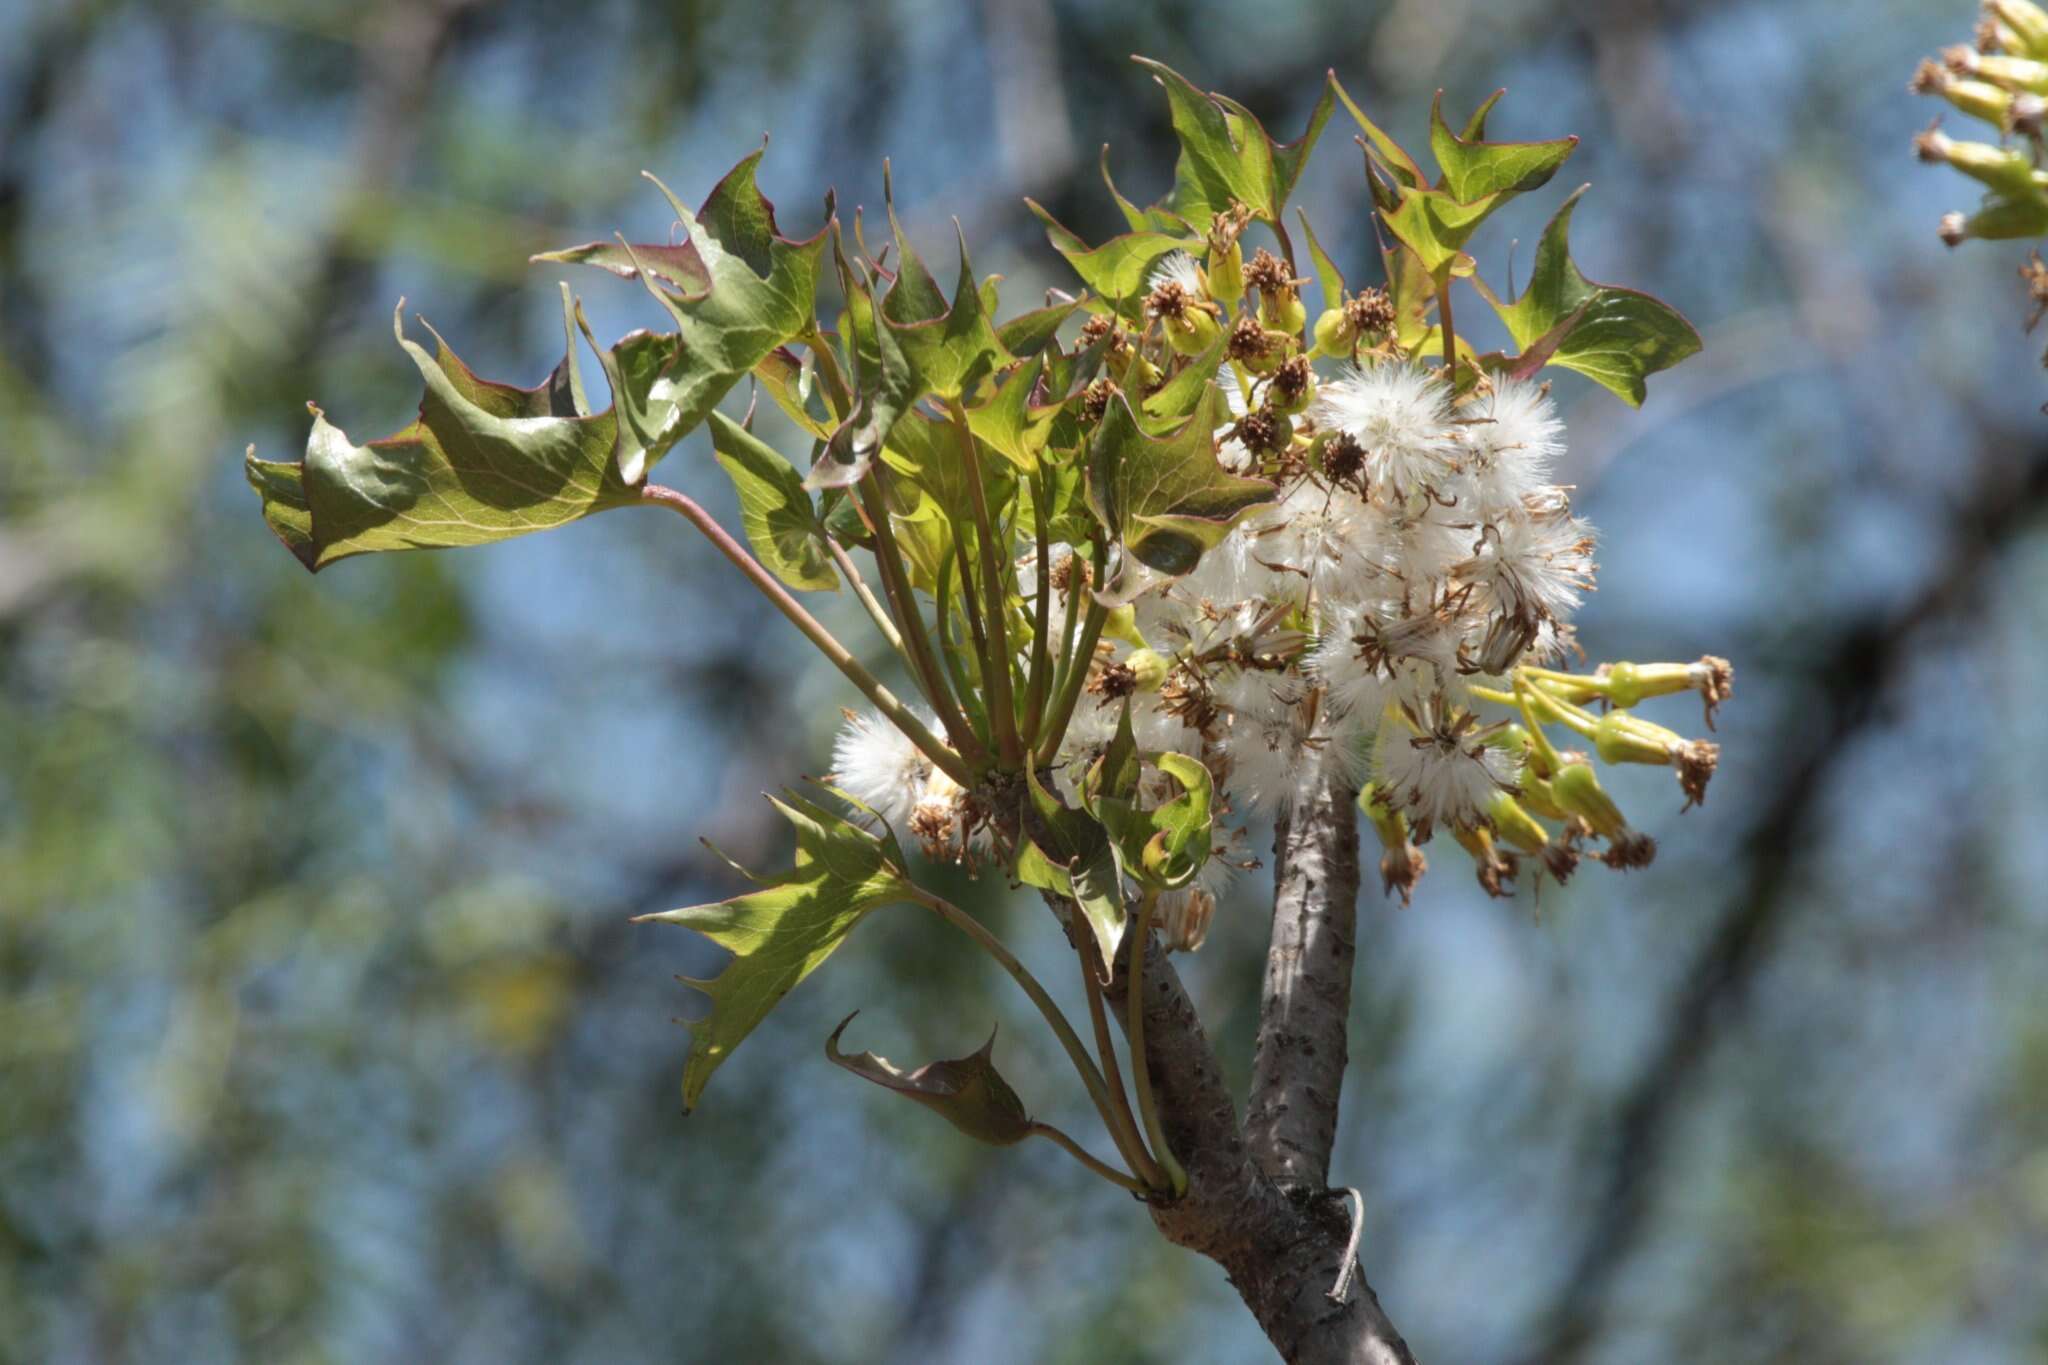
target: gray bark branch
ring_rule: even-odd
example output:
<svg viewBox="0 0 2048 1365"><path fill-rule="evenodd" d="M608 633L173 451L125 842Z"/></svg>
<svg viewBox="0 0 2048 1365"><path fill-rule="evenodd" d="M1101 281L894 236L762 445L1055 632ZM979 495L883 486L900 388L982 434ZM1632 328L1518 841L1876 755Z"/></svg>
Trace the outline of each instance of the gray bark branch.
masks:
<svg viewBox="0 0 2048 1365"><path fill-rule="evenodd" d="M1348 1053L1348 1023L1356 938L1356 905L1360 878L1357 791L1346 782L1314 770L1304 775L1292 810L1277 821L1275 841L1275 899L1246 1125L1247 1144L1262 1170L1277 1182L1326 1186Z"/></svg>

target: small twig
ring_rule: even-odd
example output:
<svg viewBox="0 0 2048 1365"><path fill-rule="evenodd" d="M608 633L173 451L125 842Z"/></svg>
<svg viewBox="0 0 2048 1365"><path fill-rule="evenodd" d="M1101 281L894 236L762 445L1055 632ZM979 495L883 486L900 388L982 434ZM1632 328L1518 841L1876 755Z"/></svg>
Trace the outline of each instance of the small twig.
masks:
<svg viewBox="0 0 2048 1365"><path fill-rule="evenodd" d="M934 736L918 717L886 688L708 513L694 500L672 488L649 483L640 494L647 502L667 506L685 517L723 553L870 701L938 766L963 785L971 785L974 775L959 755Z"/></svg>
<svg viewBox="0 0 2048 1365"><path fill-rule="evenodd" d="M1167 1175L1174 1198L1187 1192L1187 1176L1164 1137L1151 1083L1144 1031L1145 1004L1143 990L1144 965L1151 935L1151 923L1158 892L1145 892L1130 932L1130 962L1127 987L1127 1035L1132 1055L1133 1083L1145 1131L1155 1158Z"/></svg>
<svg viewBox="0 0 2048 1365"><path fill-rule="evenodd" d="M1138 1195L1150 1193L1145 1186L1132 1177L1115 1169L1086 1151L1071 1137L1053 1125L1034 1120L1028 1125L1031 1133L1052 1140L1065 1149L1092 1172Z"/></svg>
<svg viewBox="0 0 2048 1365"><path fill-rule="evenodd" d="M1364 1208L1363 1196L1357 1188L1345 1187L1340 1191L1347 1196L1352 1208L1351 1228L1344 1255L1344 1261L1335 1284L1326 1296L1334 1303L1343 1304L1348 1298L1350 1282L1357 1265L1357 1254L1362 1235Z"/></svg>

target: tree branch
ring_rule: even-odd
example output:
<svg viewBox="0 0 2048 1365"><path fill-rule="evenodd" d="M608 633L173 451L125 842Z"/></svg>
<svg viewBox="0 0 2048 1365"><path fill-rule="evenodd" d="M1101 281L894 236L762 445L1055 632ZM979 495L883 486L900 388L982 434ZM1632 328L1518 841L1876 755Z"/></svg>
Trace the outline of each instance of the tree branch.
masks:
<svg viewBox="0 0 2048 1365"><path fill-rule="evenodd" d="M1355 951L1359 861L1357 792L1347 781L1313 770L1303 776L1291 811L1278 818L1275 837L1275 899L1246 1125L1247 1144L1264 1173L1280 1183L1326 1186L1348 1052L1348 1020Z"/></svg>
<svg viewBox="0 0 2048 1365"><path fill-rule="evenodd" d="M1212 1047L1169 956L1155 939L1148 941L1142 982L1146 1055L1164 1134L1188 1173L1187 1195L1151 1204L1152 1219L1166 1239L1218 1262L1283 1359L1301 1365L1413 1365L1414 1358L1364 1278L1354 1273L1346 1300L1334 1303L1329 1295L1348 1259L1351 1218L1346 1195L1323 1188L1320 1180L1284 1189L1257 1166L1239 1131L1233 1102ZM1129 976L1126 961L1108 989L1112 1002L1125 1005Z"/></svg>

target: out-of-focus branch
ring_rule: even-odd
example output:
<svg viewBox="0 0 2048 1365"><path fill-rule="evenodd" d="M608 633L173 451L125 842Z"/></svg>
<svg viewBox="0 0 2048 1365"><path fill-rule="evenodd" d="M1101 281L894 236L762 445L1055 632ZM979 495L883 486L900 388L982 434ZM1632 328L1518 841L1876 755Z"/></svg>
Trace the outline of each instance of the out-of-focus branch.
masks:
<svg viewBox="0 0 2048 1365"><path fill-rule="evenodd" d="M2008 543L2048 510L2048 450L2016 468L2000 462L1951 520L1951 560L1923 591L1895 611L1874 613L1841 630L1832 647L1818 652L1812 682L1836 702L1818 715L1807 709L1767 748L1787 756L1786 776L1746 842L1747 875L1688 966L1645 1064L1618 1107L1603 1168L1608 1174L1560 1289L1524 1360L1552 1364L1580 1359L1601 1337L1613 1282L1642 1239L1669 1146L1694 1082L1717 1041L1738 1017L1748 990L1796 905L1790 885L1836 766L1879 715L1879 702L1912 660L1917 639L1926 627L1966 615L1984 596L1980 588ZM1996 434L1986 433L1983 449L2000 449Z"/></svg>

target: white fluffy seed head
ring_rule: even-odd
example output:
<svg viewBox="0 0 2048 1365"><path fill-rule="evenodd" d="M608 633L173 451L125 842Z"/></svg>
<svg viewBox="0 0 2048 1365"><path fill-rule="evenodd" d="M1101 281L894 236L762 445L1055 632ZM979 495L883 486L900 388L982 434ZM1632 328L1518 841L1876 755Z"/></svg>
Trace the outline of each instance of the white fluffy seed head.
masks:
<svg viewBox="0 0 2048 1365"><path fill-rule="evenodd" d="M932 769L931 761L900 731L875 709L864 713L849 712L834 742L833 777L838 786L870 807L897 828L903 828L920 799ZM936 718L925 718L929 727L937 725Z"/></svg>
<svg viewBox="0 0 2048 1365"><path fill-rule="evenodd" d="M1374 491L1399 501L1436 488L1455 470L1459 444L1451 429L1446 388L1430 371L1413 365L1387 363L1350 367L1344 375L1321 385L1310 413L1318 426L1345 431L1365 449L1367 475Z"/></svg>
<svg viewBox="0 0 2048 1365"><path fill-rule="evenodd" d="M1523 498L1547 482L1553 465L1563 449L1563 428L1545 386L1524 380L1496 376L1491 389L1463 418L1458 427L1466 485L1475 511L1483 517L1520 505Z"/></svg>
<svg viewBox="0 0 2048 1365"><path fill-rule="evenodd" d="M1382 732L1376 755L1377 777L1389 801L1406 810L1412 820L1430 827L1442 826L1468 828L1480 820L1495 793L1512 789L1517 775L1516 760L1504 750L1489 746L1469 731L1461 733L1453 726L1439 724L1418 735L1391 724Z"/></svg>

